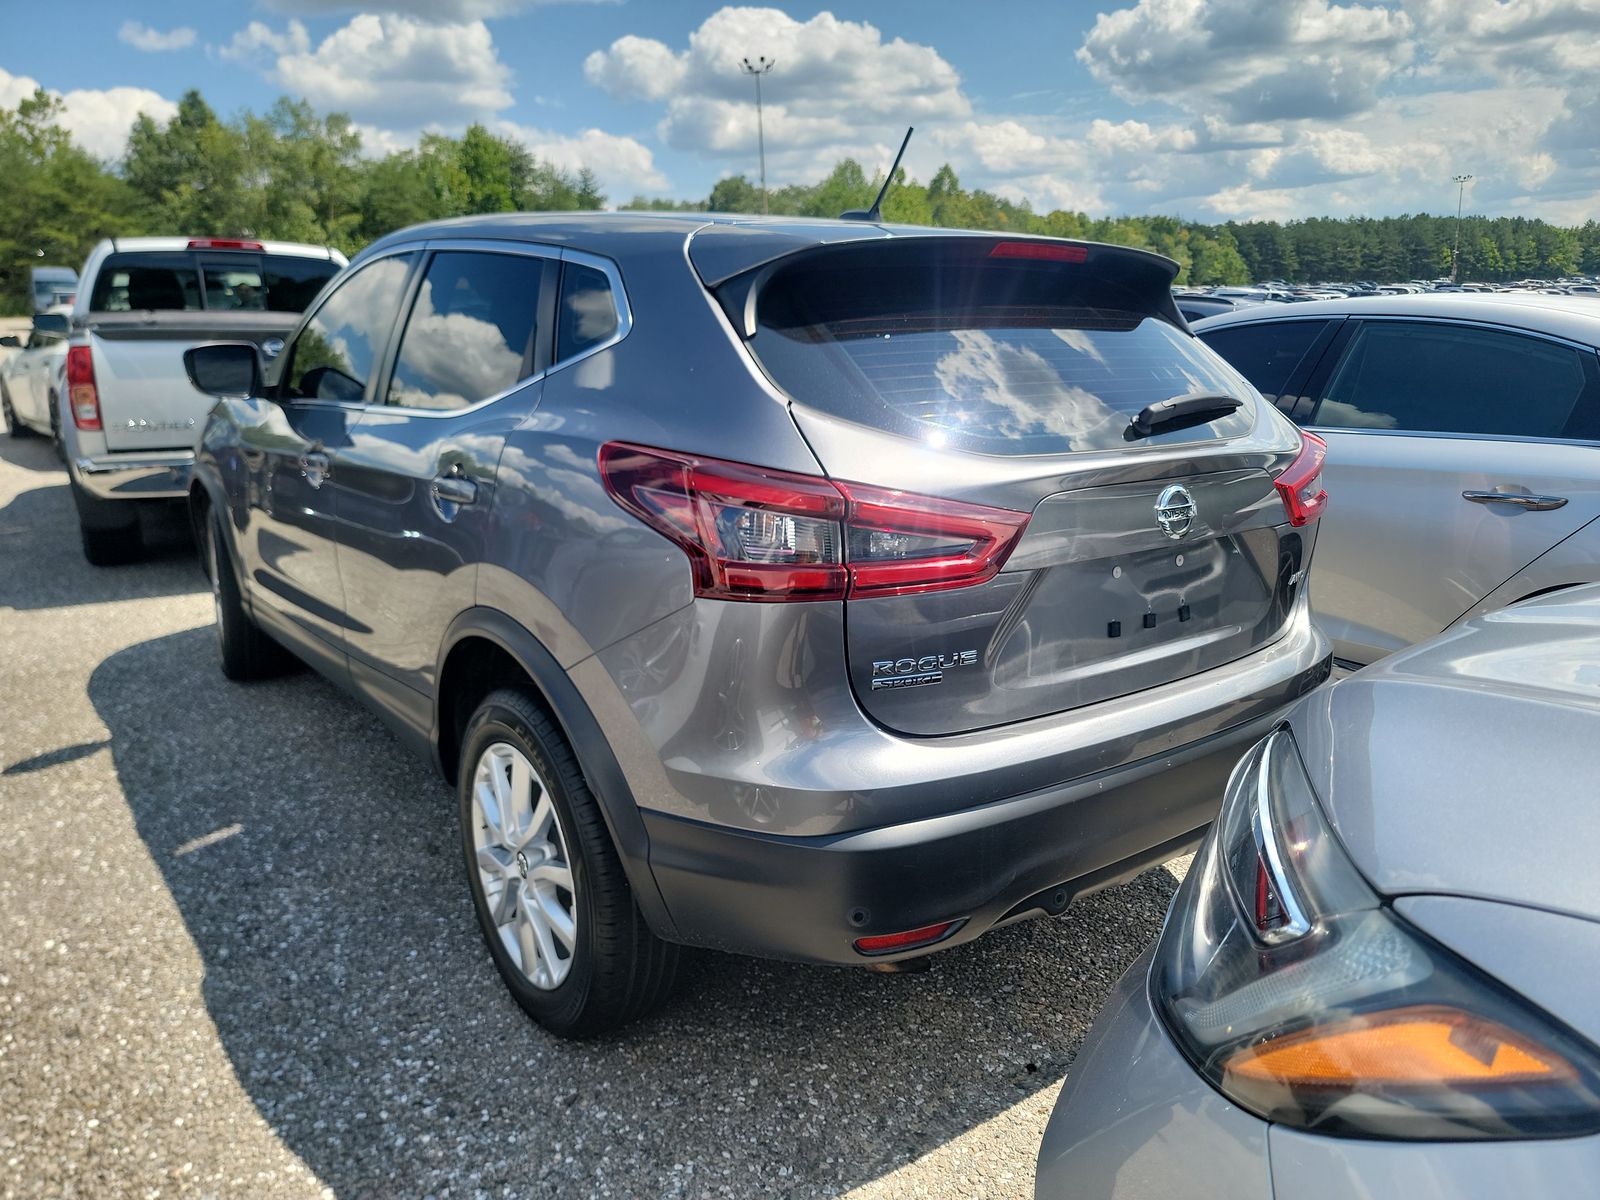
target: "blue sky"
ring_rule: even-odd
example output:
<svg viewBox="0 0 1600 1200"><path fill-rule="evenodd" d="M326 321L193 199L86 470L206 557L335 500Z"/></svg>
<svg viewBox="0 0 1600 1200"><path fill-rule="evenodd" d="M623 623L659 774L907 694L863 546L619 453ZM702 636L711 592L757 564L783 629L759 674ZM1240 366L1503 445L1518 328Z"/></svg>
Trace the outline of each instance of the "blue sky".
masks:
<svg viewBox="0 0 1600 1200"><path fill-rule="evenodd" d="M165 117L185 88L198 87L220 112L264 108L280 93L353 114L371 151L410 145L428 128L455 132L476 119L566 166L592 166L615 203L639 193L701 198L722 174L756 174L752 86L736 69L742 53L778 59L766 83L769 180L814 181L845 154L884 168L907 122L919 126L907 164L919 179L949 161L964 180L1046 208L1172 213L1202 220L1449 210L1455 172L1474 174L1469 208L1577 221L1599 216L1600 162L1600 0L1274 0L1144 0L986 5L930 0L744 7L670 0L235 0L231 2L77 0L68 37L56 21L11 21L0 54L0 105L10 105L37 84L63 95L72 129L96 153L115 158L135 111Z"/></svg>

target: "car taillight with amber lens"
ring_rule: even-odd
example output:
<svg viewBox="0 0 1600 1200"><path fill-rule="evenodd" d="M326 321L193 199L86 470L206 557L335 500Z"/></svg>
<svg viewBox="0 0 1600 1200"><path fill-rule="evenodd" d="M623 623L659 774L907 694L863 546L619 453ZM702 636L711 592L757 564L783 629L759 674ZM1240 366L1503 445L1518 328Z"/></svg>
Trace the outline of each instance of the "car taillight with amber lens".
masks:
<svg viewBox="0 0 1600 1200"><path fill-rule="evenodd" d="M1177 1044L1210 1082L1241 1107L1273 1122L1331 1134L1396 1139L1450 1140L1574 1135L1600 1130L1600 1050L1400 919L1361 878L1326 821L1288 729L1280 729L1250 752L1230 780L1220 815L1173 902L1150 972L1151 999Z"/></svg>

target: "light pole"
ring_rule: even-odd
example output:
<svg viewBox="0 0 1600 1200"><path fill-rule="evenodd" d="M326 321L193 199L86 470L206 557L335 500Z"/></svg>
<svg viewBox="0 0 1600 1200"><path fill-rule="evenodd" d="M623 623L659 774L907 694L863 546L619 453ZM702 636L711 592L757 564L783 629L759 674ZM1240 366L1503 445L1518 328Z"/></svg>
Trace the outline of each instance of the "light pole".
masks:
<svg viewBox="0 0 1600 1200"><path fill-rule="evenodd" d="M760 168L760 180L763 216L768 214L768 197L765 173L764 138L764 124L762 108L762 77L773 69L775 61L762 56L753 62L747 57L742 60L742 70L755 78L758 119L758 141Z"/></svg>
<svg viewBox="0 0 1600 1200"><path fill-rule="evenodd" d="M1470 174L1459 174L1453 176L1453 181L1458 184L1458 208L1455 228L1454 247L1452 257L1452 269L1451 284L1459 283L1459 249L1464 189L1466 183L1472 181L1474 176Z"/></svg>

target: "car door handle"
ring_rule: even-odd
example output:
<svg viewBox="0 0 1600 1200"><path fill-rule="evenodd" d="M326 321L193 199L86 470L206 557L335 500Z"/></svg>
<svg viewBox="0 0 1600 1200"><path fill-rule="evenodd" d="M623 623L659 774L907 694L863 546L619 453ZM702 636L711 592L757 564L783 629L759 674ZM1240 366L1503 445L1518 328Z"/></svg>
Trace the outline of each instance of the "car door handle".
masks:
<svg viewBox="0 0 1600 1200"><path fill-rule="evenodd" d="M1542 495L1514 492L1467 490L1462 493L1463 498L1476 503L1487 504L1507 504L1529 511L1545 511L1558 509L1569 503L1566 497Z"/></svg>
<svg viewBox="0 0 1600 1200"><path fill-rule="evenodd" d="M462 506L473 504L477 498L477 485L473 480L457 475L449 474L436 477L431 486L432 495L436 503L449 503Z"/></svg>
<svg viewBox="0 0 1600 1200"><path fill-rule="evenodd" d="M319 488L325 480L331 466L329 457L324 453L313 451L301 455L299 462L302 475L313 488Z"/></svg>

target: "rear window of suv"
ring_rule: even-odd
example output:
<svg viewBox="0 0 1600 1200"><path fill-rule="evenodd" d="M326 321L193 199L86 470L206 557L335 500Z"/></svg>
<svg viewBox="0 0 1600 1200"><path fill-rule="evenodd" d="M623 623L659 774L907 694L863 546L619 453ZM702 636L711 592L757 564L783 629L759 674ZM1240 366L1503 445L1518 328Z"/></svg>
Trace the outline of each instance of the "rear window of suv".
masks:
<svg viewBox="0 0 1600 1200"><path fill-rule="evenodd" d="M925 248L912 255L904 245L891 254L876 247L829 254L824 262L780 266L760 292L752 351L774 381L801 405L938 446L997 455L1045 455L1213 440L1247 433L1253 419L1249 405L1210 423L1169 429L1131 443L1127 433L1131 418L1150 403L1188 394L1225 394L1248 400L1251 388L1207 347L1151 312L1136 293L1075 263L988 258L987 249Z"/></svg>
<svg viewBox="0 0 1600 1200"><path fill-rule="evenodd" d="M301 313L340 267L330 259L288 255L178 251L114 254L107 258L96 273L90 308L96 312L139 311L266 311L288 313Z"/></svg>

